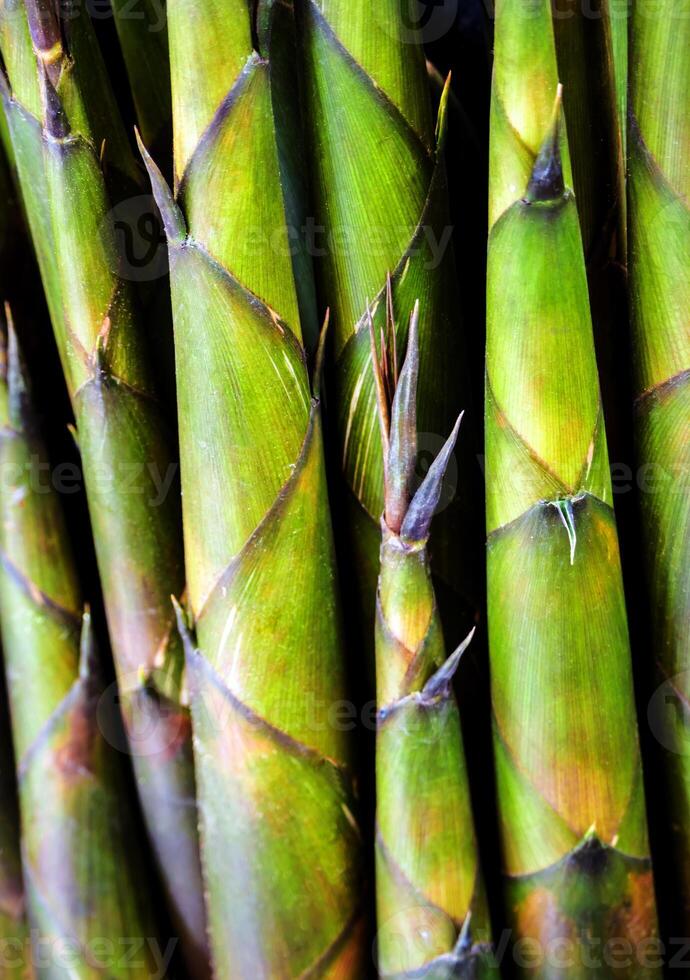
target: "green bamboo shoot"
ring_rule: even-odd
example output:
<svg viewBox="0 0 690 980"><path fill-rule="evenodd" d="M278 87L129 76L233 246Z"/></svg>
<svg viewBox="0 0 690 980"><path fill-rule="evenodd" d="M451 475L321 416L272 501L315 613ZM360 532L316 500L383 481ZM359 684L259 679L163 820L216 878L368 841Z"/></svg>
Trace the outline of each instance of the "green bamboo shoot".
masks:
<svg viewBox="0 0 690 980"><path fill-rule="evenodd" d="M303 267L304 255L289 246L290 213L295 201L292 167L298 145L291 98L294 56L291 9L284 3L255 6L247 0L172 0L168 5L174 128L175 199L150 159L146 159L168 237L175 335L186 558L191 616L199 649L188 640L187 664L197 766L200 821L213 959L219 978L360 977L362 946L357 827L347 737L331 713L345 695L343 656L318 398L310 383L302 324L313 322L309 285L294 269Z"/></svg>
<svg viewBox="0 0 690 980"><path fill-rule="evenodd" d="M690 445L688 438L690 414L690 265L687 258L690 245L690 117L688 112L690 20L676 4L666 3L651 13L635 7L631 21L629 160L629 252L638 447L642 513L653 628L651 656L655 659L662 685L650 710L654 733L664 746L665 813L671 828L672 875L677 885L670 902L679 930L690 929L690 760L688 756L690 679Z"/></svg>
<svg viewBox="0 0 690 980"><path fill-rule="evenodd" d="M417 491L412 493L417 452L416 396L419 370L418 311L415 307L408 333L407 355L399 379L392 348L378 352L372 336L384 460L385 508L382 520L381 567L378 586L376 624L376 659L378 716L376 754L377 794L376 862L378 922L377 943L379 972L382 977L495 977L491 948L491 931L475 833L458 708L452 688L453 676L472 635L448 659L433 588L427 546L432 517L439 501L446 465L454 449L460 419ZM392 338L396 326L389 320L387 337Z"/></svg>
<svg viewBox="0 0 690 980"><path fill-rule="evenodd" d="M7 348L0 357L0 609L4 654L17 763L22 831L23 874L27 891L27 905L38 975L54 978L96 978L105 972L114 978L149 978L156 969L152 944L156 939L144 877L145 868L133 838L134 826L116 751L107 741L99 725L98 706L103 691L88 615L82 619L82 601L58 499L44 476L48 463L32 409L28 383L10 322ZM141 942L138 968L125 965L123 944L135 938ZM106 965L98 961L104 936L112 942L113 952Z"/></svg>
<svg viewBox="0 0 690 980"><path fill-rule="evenodd" d="M660 972L644 943L656 936L656 917L626 613L583 252L560 100L552 107L558 77L549 1L542 0L526 18L522 5L503 0L497 6L492 108L486 412L488 609L494 731L506 904L515 937L537 940L536 963L522 973L534 977L583 977L592 956L607 976L609 943L619 940L631 944L629 977L656 977Z"/></svg>
<svg viewBox="0 0 690 980"><path fill-rule="evenodd" d="M121 278L112 205L137 187L138 171L120 124L88 17L57 19L50 0L29 0L1 8L0 41L11 88L3 93L24 199L73 409L125 723L148 830L190 972L206 976L205 925L197 836L190 720L182 680L184 658L169 597L184 590L180 507L172 440L152 382L145 331L131 283Z"/></svg>

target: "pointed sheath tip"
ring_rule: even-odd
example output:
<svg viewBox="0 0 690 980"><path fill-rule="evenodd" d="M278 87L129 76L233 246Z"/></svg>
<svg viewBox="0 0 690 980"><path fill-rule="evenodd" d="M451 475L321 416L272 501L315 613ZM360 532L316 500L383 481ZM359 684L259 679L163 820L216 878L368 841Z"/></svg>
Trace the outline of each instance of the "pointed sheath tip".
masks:
<svg viewBox="0 0 690 980"><path fill-rule="evenodd" d="M34 424L34 419L31 404L31 391L29 378L14 324L9 304L5 303L6 344L4 369L7 388L9 412L11 423L18 431L32 431Z"/></svg>
<svg viewBox="0 0 690 980"><path fill-rule="evenodd" d="M187 232L186 225L180 210L163 175L144 144L139 131L135 125L134 130L138 148L150 180L153 196L161 216L168 243L181 243L186 238Z"/></svg>
<svg viewBox="0 0 690 980"><path fill-rule="evenodd" d="M454 950L455 956L463 956L472 948L472 935L471 930L472 910L470 909L467 913L463 922Z"/></svg>
<svg viewBox="0 0 690 980"><path fill-rule="evenodd" d="M6 337L7 377L8 387L17 393L24 392L27 386L27 381L18 340L9 303L5 302L4 307Z"/></svg>
<svg viewBox="0 0 690 980"><path fill-rule="evenodd" d="M411 349L413 355L418 362L419 358L418 339L418 330L420 310L420 301L416 298L410 320L408 335L408 349L405 355L409 355Z"/></svg>
<svg viewBox="0 0 690 980"><path fill-rule="evenodd" d="M400 532L401 537L411 542L423 542L428 538L433 517L439 502L443 483L450 460L456 444L464 413L464 410L458 417L450 435L428 471L422 483L415 494L406 513Z"/></svg>
<svg viewBox="0 0 690 980"><path fill-rule="evenodd" d="M92 679L96 673L98 668L97 651L93 630L91 611L90 606L86 604L83 610L81 623L79 669L79 676L81 680L88 681Z"/></svg>
<svg viewBox="0 0 690 980"><path fill-rule="evenodd" d="M72 423L67 423L67 429L73 441L75 447L80 454L81 452L78 433L76 426Z"/></svg>
<svg viewBox="0 0 690 980"><path fill-rule="evenodd" d="M197 652L188 623L186 614L175 595L171 595L171 600L175 613L178 632L182 641L186 659L188 659Z"/></svg>
<svg viewBox="0 0 690 980"><path fill-rule="evenodd" d="M321 388L323 377L326 344L330 322L330 306L326 311L321 330L319 334L315 363L313 381L313 395L316 400L320 400Z"/></svg>
<svg viewBox="0 0 690 980"><path fill-rule="evenodd" d="M565 188L560 148L561 124L562 84L558 83L551 120L548 131L535 161L525 197L526 203L546 202L561 199L565 193Z"/></svg>
<svg viewBox="0 0 690 980"><path fill-rule="evenodd" d="M6 112L12 101L12 95L8 77L7 76L4 66L0 65L0 97Z"/></svg>
<svg viewBox="0 0 690 980"><path fill-rule="evenodd" d="M474 626L471 631L453 653L425 684L423 691L425 699L435 699L445 694L450 690L452 682L463 655L469 646L477 629Z"/></svg>
<svg viewBox="0 0 690 980"><path fill-rule="evenodd" d="M449 71L446 77L438 107L436 126L435 132L437 153L442 149L445 142L445 138L447 130L447 126L448 108L451 91L452 72Z"/></svg>
<svg viewBox="0 0 690 980"><path fill-rule="evenodd" d="M399 534L410 505L412 482L414 478L417 459L417 414L416 410L419 369L418 325L420 304L417 299L410 318L406 355L394 394L390 415L390 439L387 463L388 482L386 488L385 510L386 522L392 532Z"/></svg>
<svg viewBox="0 0 690 980"><path fill-rule="evenodd" d="M388 400L382 365L386 356L386 351L382 347L380 360L378 355L372 307L367 299L366 308L366 314L370 343L370 349L376 399L377 414L382 446L384 474L384 496L385 489L388 485L388 471L390 436L390 416Z"/></svg>

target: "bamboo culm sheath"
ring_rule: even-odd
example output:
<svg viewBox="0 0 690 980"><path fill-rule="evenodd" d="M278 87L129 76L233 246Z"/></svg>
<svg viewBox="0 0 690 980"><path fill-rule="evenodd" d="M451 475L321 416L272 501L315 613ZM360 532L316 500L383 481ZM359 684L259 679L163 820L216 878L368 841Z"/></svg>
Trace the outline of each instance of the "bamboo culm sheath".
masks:
<svg viewBox="0 0 690 980"><path fill-rule="evenodd" d="M145 867L134 836L135 829L118 752L105 738L98 712L103 687L88 613L84 614L71 551L57 495L40 491L36 476L47 459L31 404L30 387L10 319L0 361L0 402L2 406L0 457L3 479L0 491L0 615L18 775L22 833L23 875L27 892L27 910L36 954L48 957L46 977L94 978L103 974L90 945L105 935L157 938L144 883ZM108 975L121 978L150 977L156 963L147 945L139 969L107 963ZM68 967L59 959L62 943L72 943L78 951Z"/></svg>
<svg viewBox="0 0 690 980"><path fill-rule="evenodd" d="M528 937L538 942L539 957L528 975L546 978L582 977L589 938L601 948L620 938L634 945L657 936L656 914L624 595L582 245L559 94L552 109L557 77L550 3L546 0L527 18L519 5L503 1L496 7L496 41L491 122L491 191L487 307L486 435L488 606L494 736L506 906L515 938ZM629 977L658 977L657 960L634 955ZM569 942L568 966L553 959L552 942Z"/></svg>
<svg viewBox="0 0 690 980"><path fill-rule="evenodd" d="M172 438L152 380L144 326L133 285L122 276L112 206L137 190L137 168L127 143L88 17L62 18L48 0L26 0L22 4L4 6L0 15L0 42L8 77L2 76L2 96L12 138L23 197L73 411L125 725L147 827L175 925L192 976L207 976L203 895L197 835L190 717L183 686L184 656L169 597L184 590L181 515L175 480L161 499L160 484L177 470Z"/></svg>
<svg viewBox="0 0 690 980"><path fill-rule="evenodd" d="M193 639L180 612L181 629L187 640L187 666L197 768L200 824L214 968L222 978L361 977L363 951L359 875L359 833L347 735L330 721L330 707L345 696L344 663L318 398L308 372L305 333L315 317L305 254L289 247L289 226L295 227L297 122L293 117L294 49L291 8L283 3L256 6L246 0L173 0L168 5L173 97L175 197L144 150L168 238L176 353L186 560Z"/></svg>
<svg viewBox="0 0 690 980"><path fill-rule="evenodd" d="M398 378L391 341L396 326L390 319L380 353L372 330L372 350L383 447L385 495L376 619L377 729L376 755L377 813L376 825L377 949L379 972L382 977L497 977L491 946L491 929L477 846L458 708L452 686L461 655L472 635L448 659L434 593L427 547L432 518L439 502L444 475L455 446L460 419L420 486L414 488L417 441L416 399L419 370L418 326L419 308L415 307L408 332L407 355Z"/></svg>
<svg viewBox="0 0 690 980"><path fill-rule="evenodd" d="M687 709L690 686L690 446L687 432L690 415L690 331L687 324L690 305L690 208L690 127L688 113L690 24L675 5L666 2L653 16L635 8L631 22L628 213L629 217L629 270L633 335L632 351L635 374L635 415L639 463L650 478L640 499L651 607L652 649L659 685L650 706L650 720L662 753L664 797L662 813L671 830L670 866L677 899L671 903L671 919L678 934L685 935L690 925L690 765L687 754L689 723Z"/></svg>

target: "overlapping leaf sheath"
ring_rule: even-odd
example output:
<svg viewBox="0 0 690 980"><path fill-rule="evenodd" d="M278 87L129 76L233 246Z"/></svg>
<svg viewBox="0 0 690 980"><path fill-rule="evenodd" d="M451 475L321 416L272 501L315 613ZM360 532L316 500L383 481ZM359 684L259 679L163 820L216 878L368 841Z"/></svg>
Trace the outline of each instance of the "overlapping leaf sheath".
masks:
<svg viewBox="0 0 690 980"><path fill-rule="evenodd" d="M27 980L32 976L28 967L30 959L28 943L29 939L21 866L19 835L19 819L16 795L15 774L9 716L4 683L0 682L0 967L8 980Z"/></svg>
<svg viewBox="0 0 690 980"><path fill-rule="evenodd" d="M310 390L295 278L288 231L292 187L290 167L296 144L284 82L294 70L290 8L282 3L260 8L256 22L249 0L173 0L168 6L174 116L176 201L148 161L168 236L175 332L185 537L190 602L199 649L188 649L187 663L197 764L200 822L213 954L217 975L224 978L361 977L357 861L358 843L345 732L333 719L333 707L344 697L343 664L318 402Z"/></svg>
<svg viewBox="0 0 690 980"><path fill-rule="evenodd" d="M534 937L540 944L532 977L582 977L593 956L607 976L606 943L620 938L632 945L630 978L657 974L637 944L656 934L656 916L632 683L628 631L578 215L567 166L565 134L550 106L557 80L548 0L544 0L544 20L521 17L522 4L498 3L492 114L491 228L489 241L486 436L489 631L496 759L507 907L516 936Z"/></svg>
<svg viewBox="0 0 690 980"><path fill-rule="evenodd" d="M17 761L22 829L23 868L29 919L35 933L34 958L41 977L150 977L156 968L151 945L156 939L143 877L145 869L132 836L131 806L122 783L121 760L99 726L98 705L103 692L87 614L82 622L80 593L58 499L52 490L48 464L30 404L30 397L14 336L10 332L8 357L3 350L0 371L0 606L5 664ZM138 969L124 962L128 942L138 942ZM103 953L102 939L111 939L112 951ZM65 942L72 944L72 953L65 955Z"/></svg>
<svg viewBox="0 0 690 980"><path fill-rule="evenodd" d="M377 376L385 465L385 511L382 521L381 567L378 586L376 628L376 661L378 714L376 760L377 784L377 824L376 847L378 924L377 945L379 973L385 977L484 977L493 975L488 913L477 848L457 703L452 688L453 675L469 638L448 660L431 577L427 546L431 520L439 499L444 472L455 444L460 420L415 495L411 495L417 451L416 401L419 360L417 333L418 314L415 310L408 335L408 353L398 382L387 351L380 353L385 367Z"/></svg>
<svg viewBox="0 0 690 980"><path fill-rule="evenodd" d="M170 438L151 380L142 321L129 283L118 275L120 264L105 174L115 191L129 186L137 171L119 127L87 16L56 21L50 1L3 6L0 41L12 91L3 93L25 201L76 421L88 499L124 715L147 825L191 972L205 973L204 916L197 841L190 722L180 689L183 658L169 596L184 588L179 497L175 484L176 466Z"/></svg>
<svg viewBox="0 0 690 980"><path fill-rule="evenodd" d="M426 313L420 336L420 450L433 456L439 450L461 407L468 408L468 389L464 385L454 264L442 148L447 92L443 99L435 135L424 58L417 33L404 17L399 0L300 0L306 107L311 139L315 218L313 241L322 303L330 307L333 320L333 410L339 438L338 455L343 472L350 518L351 571L359 590L368 634L373 620L380 539L379 518L383 508L382 460L366 322L370 302L377 332L386 322L386 274L391 273L393 301L402 350L409 317L417 298ZM479 555L476 514L468 514L469 497L463 486L434 523L432 556L440 601L450 586L454 612L465 602L469 611L476 598L475 556ZM453 475L453 482L471 479L475 466L469 434L463 449L469 457Z"/></svg>
<svg viewBox="0 0 690 980"><path fill-rule="evenodd" d="M690 927L690 760L688 756L690 680L690 444L688 437L690 414L690 265L687 257L690 244L690 123L688 114L690 22L669 2L653 13L636 8L632 18L629 148L629 250L634 362L636 370L636 408L642 513L647 547L647 564L652 605L653 649L663 683L653 710L660 727L653 727L666 752L667 803L673 834L675 872L679 890L673 905L679 913L678 928Z"/></svg>

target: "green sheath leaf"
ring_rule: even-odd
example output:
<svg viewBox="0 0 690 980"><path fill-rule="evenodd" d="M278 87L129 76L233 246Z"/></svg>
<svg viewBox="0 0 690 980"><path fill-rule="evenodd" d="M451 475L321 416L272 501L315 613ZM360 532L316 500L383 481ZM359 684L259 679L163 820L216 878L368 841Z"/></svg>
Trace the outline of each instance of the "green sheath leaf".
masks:
<svg viewBox="0 0 690 980"><path fill-rule="evenodd" d="M0 494L0 606L6 670L17 759L22 827L22 851L29 920L37 935L36 955L49 956L49 976L90 978L102 975L95 943L107 935L113 943L135 936L149 939L136 970L109 960L106 969L112 977L148 977L155 967L151 947L155 934L142 878L143 865L132 837L133 825L116 750L107 741L99 724L98 705L103 692L87 615L82 626L79 589L59 503L51 488L41 487L41 474L46 458L29 404L29 394L12 333L0 383L3 406L0 439L0 463L4 477ZM60 956L59 943L70 942L77 951L68 964Z"/></svg>
<svg viewBox="0 0 690 980"><path fill-rule="evenodd" d="M315 317L308 288L297 289L295 275L306 270L289 216L300 200L292 167L298 135L285 105L284 68L295 49L290 7L282 4L255 5L245 0L216 0L206 5L174 0L168 4L172 75L176 188L174 200L152 161L144 154L168 234L175 333L185 540L190 603L198 650L187 634L187 665L197 767L200 824L214 966L218 977L361 976L362 934L358 861L359 839L347 737L330 713L345 696L343 655L319 407L312 395L305 348Z"/></svg>
<svg viewBox="0 0 690 980"><path fill-rule="evenodd" d="M430 523L444 471L457 437L459 422L416 493L392 477L406 471L417 440L415 425L419 358L416 308L410 327L407 354L397 385L392 367L394 324L388 323L389 347L383 349L376 370L379 411L386 453L386 497L382 531L376 617L377 725L376 754L376 814L377 956L381 977L496 976L491 950L491 931L478 853L458 708L451 684L461 655L471 636L448 661L436 603L427 548ZM392 514L402 530L398 531L388 525Z"/></svg>
<svg viewBox="0 0 690 980"><path fill-rule="evenodd" d="M2 10L0 39L11 88L4 96L24 199L77 427L88 500L125 723L148 831L191 975L206 976L204 911L194 803L195 792L189 711L182 702L184 654L175 627L169 595L182 593L185 584L177 469L171 437L151 380L144 321L133 285L122 277L112 206L138 188L139 172L117 113L88 16L60 20L55 58L45 67L37 34L34 47L27 27L52 8L45 0L29 0Z"/></svg>

